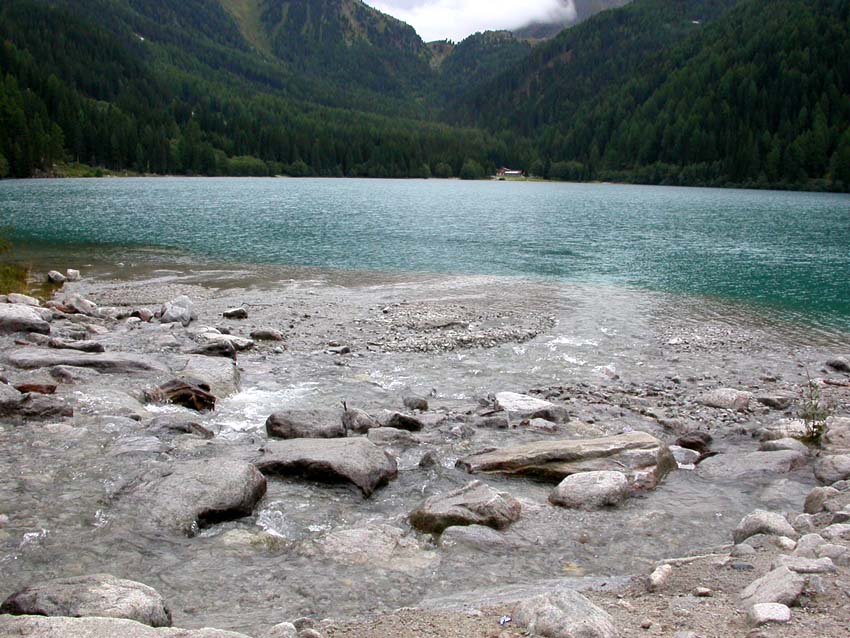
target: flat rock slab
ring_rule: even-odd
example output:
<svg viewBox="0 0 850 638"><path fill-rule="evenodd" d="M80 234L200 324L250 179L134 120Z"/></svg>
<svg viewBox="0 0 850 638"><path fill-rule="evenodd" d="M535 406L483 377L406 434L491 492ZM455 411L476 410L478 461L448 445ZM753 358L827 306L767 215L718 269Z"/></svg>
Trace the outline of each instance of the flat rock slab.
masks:
<svg viewBox="0 0 850 638"><path fill-rule="evenodd" d="M547 638L617 638L619 634L610 615L589 601L586 597L575 591L563 591L558 593L544 595L521 602L515 607L513 619L519 626L526 627L529 633Z"/></svg>
<svg viewBox="0 0 850 638"><path fill-rule="evenodd" d="M770 474L785 474L807 466L807 456L801 452L786 450L769 452L756 452L741 454L720 454L706 459L697 467L697 473L706 478L720 480L736 480L747 477L755 477Z"/></svg>
<svg viewBox="0 0 850 638"><path fill-rule="evenodd" d="M554 505L576 509L598 509L608 506L616 506L629 497L630 489L628 480L622 472L608 471L591 471L572 475L565 478L550 494L549 501Z"/></svg>
<svg viewBox="0 0 850 638"><path fill-rule="evenodd" d="M548 401L527 395L510 392L496 393L496 407L506 412L512 417L518 419L542 418L555 422L565 422L569 420L565 408L556 405Z"/></svg>
<svg viewBox="0 0 850 638"><path fill-rule="evenodd" d="M152 588L137 582L117 578L108 574L95 574L85 576L53 580L27 587L12 595L0 606L0 614L74 617L91 616L129 619L154 627L171 627L171 615L160 594Z"/></svg>
<svg viewBox="0 0 850 638"><path fill-rule="evenodd" d="M296 439L277 441L271 440L266 443L262 454L254 463L265 475L298 476L317 481L334 483L345 482L355 485L368 497L378 488L397 476L398 472L396 459L362 437L339 439Z"/></svg>
<svg viewBox="0 0 850 638"><path fill-rule="evenodd" d="M653 487L668 473L678 467L675 459L665 444L648 434L640 432L633 432L628 434L592 439L548 440L499 449L458 459L457 466L471 473L497 473L511 475L531 476L558 482L573 474L591 471L619 471L625 474L633 486L644 487Z"/></svg>
<svg viewBox="0 0 850 638"><path fill-rule="evenodd" d="M58 366L68 366L92 369L104 373L126 374L151 371L162 372L168 370L165 366L151 359L141 355L115 352L105 353L86 353L67 350L44 350L32 347L18 349L8 353L4 358L5 362L15 367L28 370Z"/></svg>
<svg viewBox="0 0 850 638"><path fill-rule="evenodd" d="M752 626L757 627L770 623L786 623L791 621L791 611L788 606L777 603L761 603L753 606L748 615L748 620Z"/></svg>
<svg viewBox="0 0 850 638"><path fill-rule="evenodd" d="M31 616L0 616L0 636L26 636L30 638L243 638L251 638L243 634L215 629L202 629L192 630L168 628L154 628L131 620L103 618L74 618Z"/></svg>
<svg viewBox="0 0 850 638"><path fill-rule="evenodd" d="M473 481L460 489L430 497L410 514L410 522L412 526L424 532L438 534L450 526L482 525L498 529L504 529L520 518L522 508L519 502L508 494L496 491L480 481Z"/></svg>
<svg viewBox="0 0 850 638"><path fill-rule="evenodd" d="M26 332L42 334L50 334L50 324L44 320L41 313L31 306L18 304L1 303L0 306L0 334L10 334L18 332Z"/></svg>
<svg viewBox="0 0 850 638"><path fill-rule="evenodd" d="M275 413L269 416L265 425L268 436L283 439L310 438L338 438L345 437L346 433L344 426L337 413L329 412L298 410L288 410Z"/></svg>
<svg viewBox="0 0 850 638"><path fill-rule="evenodd" d="M742 604L745 608L762 603L778 603L791 606L795 603L802 593L806 584L806 578L792 571L785 566L781 566L769 572L760 578L754 581L741 592L740 599Z"/></svg>
<svg viewBox="0 0 850 638"><path fill-rule="evenodd" d="M223 459L212 459L185 462L175 466L170 474L145 483L135 490L131 499L135 510L143 512L153 523L159 527L193 536L202 528L217 523L250 515L254 507L266 492L266 478L252 465L242 461Z"/></svg>

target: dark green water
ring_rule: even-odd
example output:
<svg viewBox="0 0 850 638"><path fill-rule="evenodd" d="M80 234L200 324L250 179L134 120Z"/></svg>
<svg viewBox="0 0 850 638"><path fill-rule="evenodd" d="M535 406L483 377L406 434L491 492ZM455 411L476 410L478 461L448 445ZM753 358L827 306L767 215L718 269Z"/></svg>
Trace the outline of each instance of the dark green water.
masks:
<svg viewBox="0 0 850 638"><path fill-rule="evenodd" d="M14 228L13 237L19 244L87 246L82 254L92 256L109 247L158 246L221 262L264 263L362 270L469 273L551 278L733 299L817 323L850 330L850 198L846 195L633 186L500 182L163 178L0 182L0 224Z"/></svg>

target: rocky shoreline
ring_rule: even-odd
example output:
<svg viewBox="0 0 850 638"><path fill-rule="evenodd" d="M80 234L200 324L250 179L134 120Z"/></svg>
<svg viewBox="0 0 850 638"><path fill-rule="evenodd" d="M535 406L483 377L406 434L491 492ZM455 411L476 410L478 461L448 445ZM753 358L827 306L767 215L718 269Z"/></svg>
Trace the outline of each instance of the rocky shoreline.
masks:
<svg viewBox="0 0 850 638"><path fill-rule="evenodd" d="M49 273L62 288L46 303L17 294L0 300L0 447L4 452L0 530L1 636L301 636L552 636L846 636L850 628L846 599L850 594L850 346L843 335L801 344L799 337L772 337L769 328L651 307L624 294L599 302L592 296L572 298L552 284L441 278L348 287L300 280L218 288L215 274L158 273L134 280L81 279L77 271ZM799 412L813 402L825 409L826 432L817 446ZM600 302L615 320L586 308ZM353 592L319 591L314 583Z"/></svg>

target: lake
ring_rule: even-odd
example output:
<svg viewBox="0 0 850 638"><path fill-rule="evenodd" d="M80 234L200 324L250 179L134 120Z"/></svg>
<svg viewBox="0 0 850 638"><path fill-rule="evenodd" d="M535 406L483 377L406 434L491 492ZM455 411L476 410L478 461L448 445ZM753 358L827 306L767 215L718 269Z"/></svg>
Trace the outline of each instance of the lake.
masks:
<svg viewBox="0 0 850 638"><path fill-rule="evenodd" d="M66 247L91 257L101 254L119 255L125 247L155 247L174 250L200 260L359 270L481 274L541 278L740 300L778 316L850 330L850 199L848 195L596 184L326 179L142 178L133 179L1 181L0 186L0 220L19 247Z"/></svg>

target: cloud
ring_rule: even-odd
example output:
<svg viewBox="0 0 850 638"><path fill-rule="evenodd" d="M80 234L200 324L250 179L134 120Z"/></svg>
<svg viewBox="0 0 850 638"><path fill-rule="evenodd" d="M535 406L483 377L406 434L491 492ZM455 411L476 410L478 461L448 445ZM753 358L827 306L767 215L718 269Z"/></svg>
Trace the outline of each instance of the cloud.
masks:
<svg viewBox="0 0 850 638"><path fill-rule="evenodd" d="M448 39L458 41L475 32L488 30L513 29L534 22L567 21L575 18L575 8L573 0L365 0L368 4L413 26L425 41Z"/></svg>

